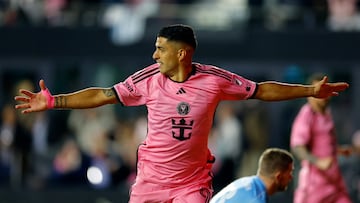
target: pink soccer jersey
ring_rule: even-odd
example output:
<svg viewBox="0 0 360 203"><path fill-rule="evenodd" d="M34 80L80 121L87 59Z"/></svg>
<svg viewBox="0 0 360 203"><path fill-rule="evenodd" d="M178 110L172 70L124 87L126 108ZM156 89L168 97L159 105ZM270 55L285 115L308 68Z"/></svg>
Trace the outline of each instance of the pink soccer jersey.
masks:
<svg viewBox="0 0 360 203"><path fill-rule="evenodd" d="M192 75L184 82L175 82L159 72L159 64L154 64L135 73L129 77L123 82L116 84L114 88L120 101L126 106L131 106L146 105L148 110L148 132L145 140L138 150L138 174L143 180L163 185L184 184L200 179L200 171L207 167L209 162L212 158L211 154L208 149L208 136L211 128L216 107L221 100L242 100L250 98L254 94L256 87L256 83L214 66L193 63L194 69Z"/></svg>
<svg viewBox="0 0 360 203"><path fill-rule="evenodd" d="M292 130L291 135L290 143L292 147L299 145L311 145L311 151L315 156L319 157L336 156L336 145L335 129L332 117L329 111L325 114L316 113L311 109L310 105L306 104L306 105L302 107L298 115L295 119Z"/></svg>
<svg viewBox="0 0 360 203"><path fill-rule="evenodd" d="M301 167L298 178L298 185L295 191L294 198L294 203L319 203L323 202L346 203L350 203L350 202L336 157L336 140L334 123L330 111L328 111L324 114L316 113L312 110L309 104L305 104L301 109L294 122L291 134L290 144L292 148L300 145L307 146L311 153L320 158L328 157L330 156L334 158L332 165L328 170L321 170L316 167L304 159L301 163Z"/></svg>

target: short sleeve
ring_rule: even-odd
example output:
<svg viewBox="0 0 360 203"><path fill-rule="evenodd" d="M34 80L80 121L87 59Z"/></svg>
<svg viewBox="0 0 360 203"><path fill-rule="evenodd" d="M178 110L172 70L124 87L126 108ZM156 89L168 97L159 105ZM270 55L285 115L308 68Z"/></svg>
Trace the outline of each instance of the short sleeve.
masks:
<svg viewBox="0 0 360 203"><path fill-rule="evenodd" d="M138 86L134 84L132 77L130 76L124 81L116 84L112 87L114 88L119 99L122 104L126 106L135 106L144 105L146 100L145 97L144 93L140 92Z"/></svg>
<svg viewBox="0 0 360 203"><path fill-rule="evenodd" d="M257 84L253 81L247 79L243 77L233 73L228 73L231 74L231 80L219 80L219 84L222 94L222 100L243 100L251 98L255 92L257 87Z"/></svg>

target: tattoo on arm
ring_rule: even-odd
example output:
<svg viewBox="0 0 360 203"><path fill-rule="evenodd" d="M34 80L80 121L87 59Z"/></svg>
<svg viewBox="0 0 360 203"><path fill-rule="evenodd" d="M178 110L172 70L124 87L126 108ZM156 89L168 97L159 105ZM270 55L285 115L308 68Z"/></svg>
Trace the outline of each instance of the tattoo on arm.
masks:
<svg viewBox="0 0 360 203"><path fill-rule="evenodd" d="M56 97L55 100L55 107L60 108L66 108L67 104L66 98L63 96L58 96L60 97Z"/></svg>
<svg viewBox="0 0 360 203"><path fill-rule="evenodd" d="M114 91L111 89L104 89L103 92L107 97L113 97L114 95Z"/></svg>

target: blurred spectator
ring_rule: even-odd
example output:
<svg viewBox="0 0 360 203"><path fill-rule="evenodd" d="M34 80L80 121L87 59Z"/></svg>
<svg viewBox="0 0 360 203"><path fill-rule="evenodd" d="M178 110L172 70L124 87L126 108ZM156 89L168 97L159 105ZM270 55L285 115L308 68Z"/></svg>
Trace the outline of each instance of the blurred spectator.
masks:
<svg viewBox="0 0 360 203"><path fill-rule="evenodd" d="M242 132L242 125L241 121L237 117L236 112L234 107L234 103L224 101L220 104L216 112L215 119L215 126L212 137L214 147L213 152L216 158L216 161L214 165L214 177L213 182L215 191L224 187L236 178L236 173L238 164L241 156L243 143L242 142L243 137Z"/></svg>
<svg viewBox="0 0 360 203"><path fill-rule="evenodd" d="M10 186L14 189L20 189L24 186L29 174L30 168L29 155L31 148L31 132L21 124L17 116L12 104L8 104L3 107L2 112L2 120L0 132L1 165L4 170L4 174L8 174Z"/></svg>
<svg viewBox="0 0 360 203"><path fill-rule="evenodd" d="M301 162L301 167L298 176L298 181L294 196L294 203L310 202L314 203L329 202L336 202L349 203L351 202L343 176L339 166L338 156L349 156L352 151L352 147L339 145L336 136L336 129L330 106L329 107L330 98L322 98L308 97L306 102L301 108L295 118L291 129L290 146L294 154ZM315 73L310 76L308 80L308 84L314 84L323 79L323 73Z"/></svg>
<svg viewBox="0 0 360 203"><path fill-rule="evenodd" d="M85 177L87 172L91 172L91 170L96 170L103 178L101 182L91 182L93 187L99 189L113 187L125 181L130 173L130 168L127 162L128 157L125 157L118 151L116 130L117 126L115 114L112 106L105 106L95 109L71 110L68 120L69 129L73 132L76 143L80 154L88 160L88 162L86 170L81 167L75 174ZM98 80L109 76L100 71L97 75L95 84L103 83L104 80ZM129 153L136 154L132 149ZM112 81L112 78L107 78L107 81ZM118 137L126 137L126 135L121 135ZM129 146L126 142L122 145ZM123 129L124 125L119 128ZM92 181L90 177L88 181ZM129 148L125 148L126 151Z"/></svg>
<svg viewBox="0 0 360 203"><path fill-rule="evenodd" d="M109 138L115 129L116 125L116 117L114 109L114 106L105 106L95 109L91 109L71 110L67 121L67 125L71 133L79 146L80 150L88 156L94 158L103 157L109 153L111 144L111 140ZM94 84L101 86L108 86L113 84L116 73L117 72L113 72L113 67L108 66L104 65L100 65L95 71Z"/></svg>
<svg viewBox="0 0 360 203"><path fill-rule="evenodd" d="M246 0L210 0L212 1L204 0L200 0L192 5L187 12L187 20L190 24L195 26L199 29L207 29L211 28L211 30L227 30L232 29L234 25L238 28L246 24L249 17L249 13L248 4Z"/></svg>
<svg viewBox="0 0 360 203"><path fill-rule="evenodd" d="M345 181L347 186L348 186L350 196L353 202L360 202L360 129L353 134L352 139L352 144L354 147L356 153L352 154L351 156L344 159L344 158L340 157L339 160L342 173L343 171Z"/></svg>
<svg viewBox="0 0 360 203"><path fill-rule="evenodd" d="M143 116L139 116L141 117L135 119L135 122L130 120L124 121L118 121L118 123L114 135L114 139L116 146L116 152L122 157L123 163L122 161L123 167L128 169L128 173L123 175L127 175L126 180L127 187L133 184L135 180L136 173L137 151L138 146L143 142L146 135L146 131L144 134L144 127L147 128L147 123L143 123L147 120ZM140 124L146 124L143 126Z"/></svg>
<svg viewBox="0 0 360 203"><path fill-rule="evenodd" d="M27 175L27 179L28 187L35 188L41 187L43 183L48 176L50 172L50 163L51 159L49 141L49 126L50 120L47 112L42 112L32 115L27 116L21 115L19 111L16 111L18 121L23 128L28 132L30 137L28 138L25 137L21 138L25 144L21 147L24 154L25 163L27 166L25 170ZM33 82L27 79L23 79L18 82L15 87L13 91L20 89L35 89ZM14 92L13 95L17 95L17 92Z"/></svg>
<svg viewBox="0 0 360 203"><path fill-rule="evenodd" d="M264 19L264 26L270 30L280 30L284 28L289 25L289 22L295 21L298 19L303 19L300 17L302 14L302 9L304 9L303 4L304 2L301 0L265 0L267 1L263 1Z"/></svg>
<svg viewBox="0 0 360 203"><path fill-rule="evenodd" d="M54 158L52 168L52 172L49 178L49 182L52 187L57 185L62 186L83 186L87 184L86 173L87 169L91 166L91 161L90 157L83 153L81 151L75 140L71 139L67 139L62 145L59 150L56 154Z"/></svg>
<svg viewBox="0 0 360 203"><path fill-rule="evenodd" d="M7 103L2 110L2 114L1 135L0 133L1 143L2 159L4 166L8 169L8 173L11 187L15 189L22 189L20 188L31 186L31 179L34 173L36 174L39 171L36 171L37 160L34 159L34 153L46 151L46 144L47 132L46 128L47 124L43 119L44 114L43 113L31 115L29 116L19 115L19 112L15 110L12 103ZM34 90L34 86L32 82L26 78L16 83L14 88L9 96L13 96L17 94L14 90L23 89L30 89Z"/></svg>
<svg viewBox="0 0 360 203"><path fill-rule="evenodd" d="M60 25L64 25L65 20L64 17L64 10L68 5L67 6L68 2L67 0L44 0L43 3L44 16L48 24L55 26Z"/></svg>
<svg viewBox="0 0 360 203"><path fill-rule="evenodd" d="M81 150L86 154L91 157L95 157L106 153L108 144L108 138L109 134L113 127L113 120L111 120L111 114L107 114L109 108L101 108L97 109L71 110L68 120L68 124L69 128L73 133L75 138L78 143Z"/></svg>
<svg viewBox="0 0 360 203"><path fill-rule="evenodd" d="M43 1L41 0L8 0L7 3L7 7L5 13L5 25L38 25L44 22L43 10Z"/></svg>
<svg viewBox="0 0 360 203"><path fill-rule="evenodd" d="M240 167L237 173L237 177L241 177L250 175L254 173L257 169L258 161L257 161L263 151L268 147L269 123L267 119L267 113L266 108L264 108L260 101L249 101L243 104L245 104L243 120L244 138L245 142Z"/></svg>
<svg viewBox="0 0 360 203"><path fill-rule="evenodd" d="M111 4L106 7L102 19L102 24L106 27L110 28L111 32L111 39L115 44L124 45L132 44L141 40L145 32L146 24L146 19L150 16L155 14L158 10L159 4L158 0L134 0L132 1L126 1L122 4Z"/></svg>
<svg viewBox="0 0 360 203"><path fill-rule="evenodd" d="M12 168L13 152L14 151L13 147L14 137L15 137L16 123L17 121L15 111L12 105L8 104L6 104L2 109L1 115L0 138L0 178L1 184L9 184L10 171Z"/></svg>
<svg viewBox="0 0 360 203"><path fill-rule="evenodd" d="M360 14L357 7L357 0L328 0L328 13L329 11L327 24L330 30L335 31L359 31L360 29Z"/></svg>

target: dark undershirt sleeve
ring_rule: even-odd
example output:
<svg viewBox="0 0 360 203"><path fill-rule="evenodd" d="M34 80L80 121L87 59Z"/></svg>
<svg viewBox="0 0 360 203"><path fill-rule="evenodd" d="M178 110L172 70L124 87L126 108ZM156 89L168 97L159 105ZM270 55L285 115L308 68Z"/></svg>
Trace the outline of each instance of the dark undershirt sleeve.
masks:
<svg viewBox="0 0 360 203"><path fill-rule="evenodd" d="M255 90L251 96L251 97L248 98L250 99L254 99L255 96L258 90L258 83L256 83L256 85Z"/></svg>
<svg viewBox="0 0 360 203"><path fill-rule="evenodd" d="M125 105L121 102L121 101L114 87L112 87L112 89L114 92L119 103L123 106Z"/></svg>

